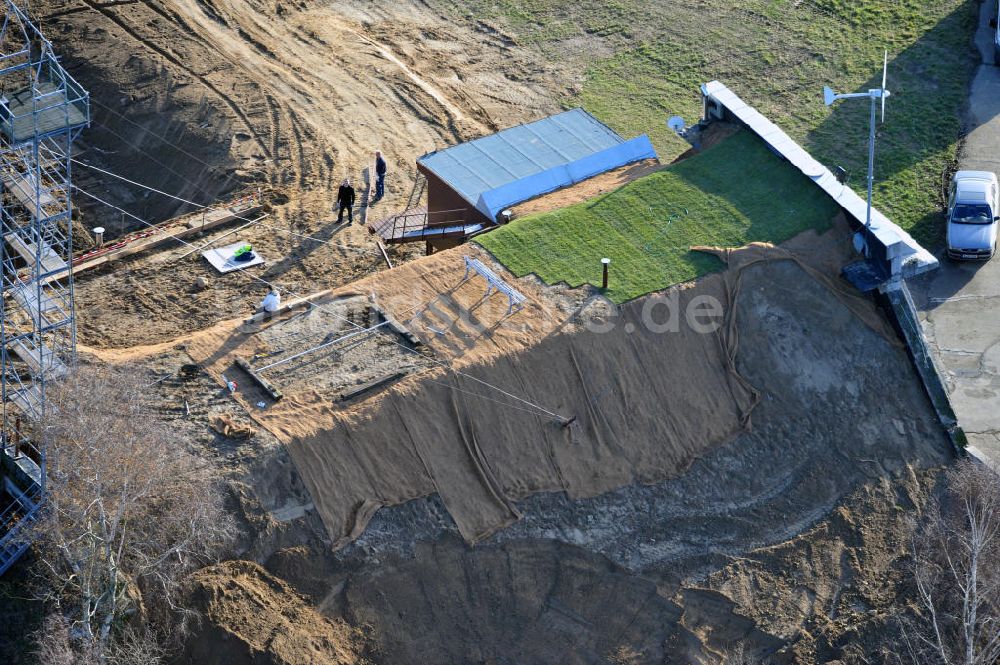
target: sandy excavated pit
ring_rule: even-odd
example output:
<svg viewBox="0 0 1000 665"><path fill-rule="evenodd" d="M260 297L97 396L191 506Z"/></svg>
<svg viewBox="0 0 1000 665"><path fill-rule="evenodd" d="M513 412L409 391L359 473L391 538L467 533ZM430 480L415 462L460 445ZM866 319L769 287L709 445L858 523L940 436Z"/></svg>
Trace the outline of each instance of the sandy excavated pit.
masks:
<svg viewBox="0 0 1000 665"><path fill-rule="evenodd" d="M275 365L259 374L285 392L294 393L308 388L328 394L343 393L381 379L400 377L431 365L430 361L404 337L387 325L365 296L338 300L322 308L314 307L266 327L254 336L257 349L251 359L255 369Z"/></svg>
<svg viewBox="0 0 1000 665"><path fill-rule="evenodd" d="M430 258L419 270L368 277L385 266L372 238L359 226L336 223L331 198L343 176L361 183L374 150L381 148L389 160L388 196L370 214L386 214L407 202L415 158L424 152L552 112L587 63L568 75L489 24L455 20L434 2L404 0L392 4L173 0L146 3L46 0L33 6L71 71L92 92L94 124L79 143L81 160L203 203L259 184L267 191L269 219L241 234L273 262L245 274L217 275L185 246L122 261L76 283L81 351L149 373L158 414L224 468L242 534L232 560L193 575L188 590L208 619L191 641L188 663L577 663L716 662L737 643L777 663L843 660L878 647L884 613L900 588L909 517L932 491L934 469L952 455L905 355L870 302L852 308L790 261L750 266L730 307L737 323L724 343L689 346L628 335L589 342L569 314L592 293L517 282L532 300L526 313L505 319L502 298L476 304L482 284L459 285L461 251ZM219 381L233 354L295 349L350 327L317 312L246 335L233 322L252 312L273 281L291 298L359 281L342 290L389 305L400 292L420 309L399 314L435 357L579 420L574 439L550 419L484 401L474 380L446 375L380 332L346 353L318 355L277 380L291 395L287 408L257 412L254 392L229 396ZM183 211L183 204L78 167L74 182L153 222ZM336 404L334 394L400 367L409 377L347 404ZM107 227L110 238L131 226L118 213L85 204L80 222ZM228 439L208 425L220 415L256 429L247 439ZM833 250L807 256L838 262L848 237L841 233ZM596 194L630 176L623 172L589 184ZM178 371L195 356L208 370L184 377ZM735 293L720 275L705 280L721 293ZM396 261L420 253L412 247L388 250ZM563 205L571 193L535 205Z"/></svg>
<svg viewBox="0 0 1000 665"><path fill-rule="evenodd" d="M194 415L185 419L174 405L171 416L194 432L214 413L253 414L258 433L242 443L200 434L205 445L225 458L249 537L241 556L256 559L306 597L306 603L337 625L365 626L361 656L376 662L448 662L547 663L558 651L566 662L714 662L737 643L776 662L841 658L855 649L877 649L881 614L898 593L910 511L922 505L934 484L932 470L952 457L947 440L934 419L905 352L872 304L806 271L834 272L841 237L836 231L823 241L806 235L789 244L805 263L771 259L741 269L736 292L726 273L715 277L734 298L735 372L759 397L746 430L729 438L696 440L679 464L665 468L659 435L641 424L647 412L670 415L674 398L639 408L629 381L617 393L635 410L609 420L608 406L563 388L546 394L593 405L581 428L604 427L604 445L638 446L647 469L636 484L614 467L593 466L600 492L582 494L568 486L524 485L534 491L515 491L515 482L536 477L540 469L503 455L551 446L562 463L600 450L584 437L572 446L546 438L544 419L518 416L498 420L520 428L503 449L487 444L492 426L474 424L486 414L507 412L468 397L458 412L475 437L516 521L470 547L456 515L455 480L420 488L404 480L427 472L418 455L393 478L404 497L429 496L373 511L349 544L330 531L329 510L337 491L358 486L354 467L363 448L378 444L397 454L414 444L425 454L455 436L428 436L425 421L443 424L425 398L445 389L435 383L419 391L421 377L436 378L438 369L427 370L361 400L337 407L328 399L335 386L292 390L283 411L249 411L223 393L218 376L230 355L259 345L262 335L280 339L279 326L237 335L229 324L179 341L196 359L210 358L195 387L170 379L157 387L166 403L179 404L179 390L192 396ZM461 284L461 256L447 252L355 286L355 294L381 289L375 298L388 308L386 293L408 285L412 328L436 355L471 373L488 366L496 382L498 364L515 357L514 368L547 368L533 348L555 349L586 333L577 322L543 326L546 316L565 320L580 294L518 282L532 298L526 319L510 318L509 325L471 327L462 312L481 296L479 284ZM283 663L270 645L247 646L257 639L229 619L209 623L206 644L229 644L227 652L237 664L265 653ZM101 353L166 369L180 365L185 354L165 345L142 351ZM668 395L679 355L665 339L661 384L652 394ZM400 438L400 429L365 431L391 403L410 438ZM303 466L294 445L331 446L332 457ZM622 377L638 361L618 351L602 377ZM505 305L502 297L475 308L482 321L502 321ZM703 387L681 377L675 382L686 404L698 405ZM444 292L451 298L427 319L412 312L413 302L433 302ZM577 359L584 363L616 342L604 339ZM702 373L718 370L719 357L701 356ZM295 431L322 431L331 431L297 442ZM345 414L354 419L350 428L333 427ZM292 463L281 440L293 441ZM382 465L394 457L380 454L371 459ZM449 331L439 336L420 321ZM316 642L315 631L295 638ZM394 504L389 494L367 495ZM296 605L295 597L268 603ZM447 459L433 452L432 465Z"/></svg>

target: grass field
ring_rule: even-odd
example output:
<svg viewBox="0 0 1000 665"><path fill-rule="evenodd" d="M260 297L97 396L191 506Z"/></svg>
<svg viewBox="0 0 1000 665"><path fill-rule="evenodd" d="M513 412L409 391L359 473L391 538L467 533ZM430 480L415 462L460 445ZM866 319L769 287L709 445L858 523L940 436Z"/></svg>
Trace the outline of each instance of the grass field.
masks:
<svg viewBox="0 0 1000 665"><path fill-rule="evenodd" d="M779 125L829 167L841 165L851 173L850 185L864 192L868 107L863 101L841 102L831 110L822 105L821 89L826 83L839 91L860 90L879 85L883 48L889 51L888 86L893 94L878 138L876 206L925 244L940 245L943 231L943 185L954 162L961 125L961 110L978 57L970 43L979 5L967 0L707 0L695 2L648 0L465 0L461 5L468 16L504 24L522 45L538 49L545 64L579 75L579 85L562 101L566 106L581 105L625 135L649 133L666 161L687 147L664 127L665 118L677 113L692 123L700 116L699 84L718 78Z"/></svg>
<svg viewBox="0 0 1000 665"><path fill-rule="evenodd" d="M521 219L481 237L477 240L518 277L534 272L548 284L564 281L573 286L601 283L601 257L611 258L613 276L606 295L615 302L622 302L722 267L716 257L688 250L693 245L739 246L754 241L783 241L809 228L823 231L838 208L827 196L792 166L774 155L758 138L747 132L741 132L703 152L596 199L552 212ZM742 177L753 172L753 180Z"/></svg>

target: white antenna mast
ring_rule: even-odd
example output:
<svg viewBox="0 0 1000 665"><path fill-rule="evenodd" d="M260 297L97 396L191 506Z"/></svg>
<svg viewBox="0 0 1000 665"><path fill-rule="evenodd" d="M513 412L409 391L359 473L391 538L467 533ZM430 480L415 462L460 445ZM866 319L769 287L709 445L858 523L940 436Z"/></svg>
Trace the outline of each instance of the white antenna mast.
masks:
<svg viewBox="0 0 1000 665"><path fill-rule="evenodd" d="M881 96L881 115L880 122L884 123L885 117L885 99L889 96L889 92L886 89L887 67L887 50L885 50L884 54L883 73L881 89L882 93Z"/></svg>
<svg viewBox="0 0 1000 665"><path fill-rule="evenodd" d="M830 106L836 101L840 99L859 98L866 97L870 99L870 116L869 151L867 186L867 212L863 245L865 256L870 259L869 237L871 225L872 195L874 176L874 156L876 120L876 100L880 100L881 106L881 118L884 122L885 112L885 101L890 95L890 91L886 87L887 65L887 49L884 53L882 84L880 88L870 89L866 92L837 94L829 86L824 86L824 102L826 106Z"/></svg>

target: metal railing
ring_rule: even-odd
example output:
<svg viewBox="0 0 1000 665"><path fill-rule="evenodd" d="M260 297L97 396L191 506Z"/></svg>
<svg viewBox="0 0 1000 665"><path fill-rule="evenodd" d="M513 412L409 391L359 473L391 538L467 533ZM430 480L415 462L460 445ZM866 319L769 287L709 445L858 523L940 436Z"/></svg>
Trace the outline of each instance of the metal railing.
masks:
<svg viewBox="0 0 1000 665"><path fill-rule="evenodd" d="M420 240L423 233L427 230L432 228L466 224L468 220L469 212L467 208L429 212L424 209L410 210L394 215L372 225L373 230L384 239L391 242L395 241Z"/></svg>

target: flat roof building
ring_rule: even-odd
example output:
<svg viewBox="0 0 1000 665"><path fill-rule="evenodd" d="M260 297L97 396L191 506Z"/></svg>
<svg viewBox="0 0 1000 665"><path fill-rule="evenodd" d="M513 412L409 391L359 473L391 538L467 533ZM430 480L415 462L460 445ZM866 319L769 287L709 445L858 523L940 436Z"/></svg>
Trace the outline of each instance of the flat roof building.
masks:
<svg viewBox="0 0 1000 665"><path fill-rule="evenodd" d="M427 180L427 210L416 213L407 212L372 225L372 229L388 242L428 241L428 252L459 244L466 238L501 222L501 213L513 205L572 185L589 178L638 161L656 158L656 153L646 134L627 141L580 107L424 155L417 160L418 171Z"/></svg>

